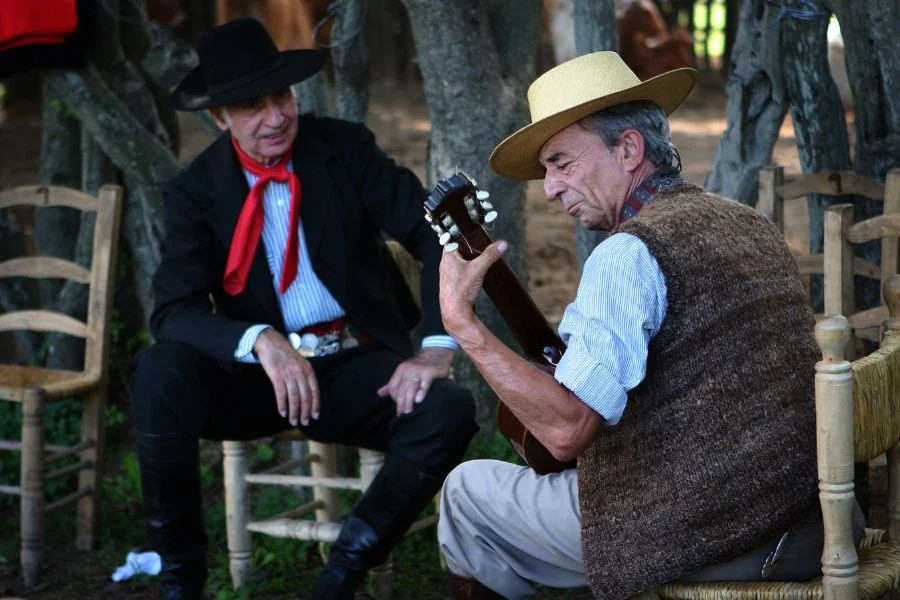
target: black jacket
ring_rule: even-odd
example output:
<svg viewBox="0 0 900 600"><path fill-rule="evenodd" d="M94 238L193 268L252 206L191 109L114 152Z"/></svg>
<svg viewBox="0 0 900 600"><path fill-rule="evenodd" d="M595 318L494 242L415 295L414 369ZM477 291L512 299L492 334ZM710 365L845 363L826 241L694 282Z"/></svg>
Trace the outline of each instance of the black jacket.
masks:
<svg viewBox="0 0 900 600"><path fill-rule="evenodd" d="M445 334L439 313L437 272L442 249L424 218L423 203L427 193L415 175L389 158L376 145L372 133L363 126L339 120L301 116L293 153L293 167L300 180L302 191L301 217L307 245L316 274L347 313L350 320L380 342L407 357L413 352L408 332L419 319L418 309L384 243L382 231L403 244L422 264L422 335ZM160 265L153 279L155 306L151 319L151 332L156 340L174 340L191 344L223 365L230 365L239 340L250 324L265 323L284 333L284 323L266 260L264 244L261 239L244 290L234 297L225 293L221 282L234 229L249 188L227 133L223 135L163 187L166 233Z"/></svg>

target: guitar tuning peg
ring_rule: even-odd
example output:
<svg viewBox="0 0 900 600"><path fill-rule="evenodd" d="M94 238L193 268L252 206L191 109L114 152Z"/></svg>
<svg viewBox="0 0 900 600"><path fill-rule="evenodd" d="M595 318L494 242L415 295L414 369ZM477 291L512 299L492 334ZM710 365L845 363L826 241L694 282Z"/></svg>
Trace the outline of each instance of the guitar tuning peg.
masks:
<svg viewBox="0 0 900 600"><path fill-rule="evenodd" d="M479 201L483 201L487 199L489 197L489 193L487 191L483 190L478 190L476 193L476 197Z"/></svg>
<svg viewBox="0 0 900 600"><path fill-rule="evenodd" d="M455 251L459 246L459 244L455 242L451 242L444 245L444 252L448 252L447 253Z"/></svg>
<svg viewBox="0 0 900 600"><path fill-rule="evenodd" d="M436 224L432 224L431 227L439 236L442 232L441 228L437 225Z"/></svg>
<svg viewBox="0 0 900 600"><path fill-rule="evenodd" d="M493 205L490 202L486 201L481 201L480 206L486 211L490 211L493 209Z"/></svg>
<svg viewBox="0 0 900 600"><path fill-rule="evenodd" d="M451 237L450 233L446 232L444 232L439 235L439 242L441 245L445 245L450 241Z"/></svg>
<svg viewBox="0 0 900 600"><path fill-rule="evenodd" d="M492 210L485 214L484 220L486 223L490 223L497 218L498 214L496 211Z"/></svg>
<svg viewBox="0 0 900 600"><path fill-rule="evenodd" d="M426 221L430 222L428 223L433 223L433 219L431 215L431 214L426 212L424 216Z"/></svg>

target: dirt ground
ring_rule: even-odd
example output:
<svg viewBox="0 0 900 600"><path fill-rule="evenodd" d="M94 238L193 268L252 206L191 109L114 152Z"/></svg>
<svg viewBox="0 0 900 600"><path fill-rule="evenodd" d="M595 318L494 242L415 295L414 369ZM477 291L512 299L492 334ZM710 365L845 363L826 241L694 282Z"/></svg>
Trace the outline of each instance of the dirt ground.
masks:
<svg viewBox="0 0 900 600"><path fill-rule="evenodd" d="M560 207L543 200L539 181L529 186L526 210L527 222L526 240L531 290L536 302L552 323L558 322L566 305L575 295L579 276L574 239L574 222ZM376 88L372 92L368 124L374 131L381 146L398 161L410 167L424 180L425 155L429 126L427 109L420 88ZM680 150L687 180L703 185L725 126L725 98L720 89L701 88L694 91L685 104L671 118L673 140ZM125 584L112 584L99 560L73 553L70 543L62 547L51 548L48 583L25 596L35 600L62 600L69 597L108 600L125 597L137 600L155 598L152 587L135 589ZM41 131L40 111L35 106L13 105L9 107L7 119L0 127L0 190L37 181ZM183 133L182 160L188 160L213 138L194 117L186 115L181 118ZM773 159L783 165L788 174L799 173L799 165L793 131L789 119L785 122ZM802 250L807 244L802 203L792 203L787 206L788 239L795 250ZM16 556L0 558L0 597L21 590L14 580ZM71 585L74 580L84 581L83 589ZM68 591L62 595L57 591L61 583Z"/></svg>

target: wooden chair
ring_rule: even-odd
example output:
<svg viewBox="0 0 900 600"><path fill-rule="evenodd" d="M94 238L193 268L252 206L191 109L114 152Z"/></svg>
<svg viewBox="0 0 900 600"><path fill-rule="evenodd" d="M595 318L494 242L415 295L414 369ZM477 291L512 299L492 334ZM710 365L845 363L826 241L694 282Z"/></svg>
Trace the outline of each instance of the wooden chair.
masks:
<svg viewBox="0 0 900 600"><path fill-rule="evenodd" d="M853 206L848 204L835 205L828 208L825 215L824 292L826 314L840 314L848 316L855 337L877 342L880 338L880 328L888 313L886 305L856 313L854 298L854 274L861 275L853 266L854 260L853 245L881 239L882 245L882 257L881 266L876 273L866 275L885 281L890 276L898 273L898 237L900 233L900 169L893 169L887 176L883 215L853 223Z"/></svg>
<svg viewBox="0 0 900 600"><path fill-rule="evenodd" d="M824 172L798 178L785 185L784 180L784 169L779 165L768 165L759 170L759 190L757 210L768 216L783 234L785 228L784 205L786 200L805 198L812 193L835 197L849 194L863 196L878 200L884 200L884 213L900 211L900 169L895 169L889 172L884 186L879 182L852 172ZM823 275L825 271L824 262L824 253L795 255L801 276ZM879 267L861 258L853 258L850 267L856 275L878 279L882 271ZM826 307L825 314L842 314L849 315L852 313L837 311L830 313ZM897 273L896 269L888 274Z"/></svg>
<svg viewBox="0 0 900 600"><path fill-rule="evenodd" d="M842 316L829 317L816 324L816 338L824 357L816 366L816 407L819 485L825 532L825 545L822 558L822 577L808 582L740 582L670 583L645 593L643 597L685 600L814 600L876 599L896 588L900 580L900 429L900 276L893 276L884 283L884 296L889 309L889 319L880 349L851 363L842 357L850 335L849 321ZM854 463L866 462L886 451L890 486L888 531L868 529L859 548L854 547L851 520L854 504Z"/></svg>
<svg viewBox="0 0 900 600"><path fill-rule="evenodd" d="M121 215L122 188L108 185L101 188L98 199L67 188L26 186L0 193L0 209L26 205L38 207L65 206L96 213L91 270L73 262L45 256L19 257L0 263L0 277L57 278L75 281L89 286L87 321L82 322L68 315L46 310L20 310L0 315L0 331L24 330L63 333L85 339L84 367L80 372L13 365L0 365L0 400L23 403L23 421L20 441L0 440L0 449L22 452L20 486L0 485L0 493L19 495L21 500L21 564L25 586L30 587L36 583L43 546L44 514L77 500L77 549L90 550L93 545L103 462L108 352L107 338L113 287L112 283ZM83 395L80 444L69 447L45 444L45 433L42 419L45 402ZM78 472L79 489L45 506L45 482ZM57 461L78 454L79 463L53 470L47 470Z"/></svg>
<svg viewBox="0 0 900 600"><path fill-rule="evenodd" d="M242 586L250 576L252 550L251 532L279 537L323 543L336 541L341 528L340 507L337 489L365 491L380 469L384 460L383 453L359 448L360 477L356 478L337 477L336 446L308 440L296 429L277 436L281 440L307 440L310 452L306 456L283 463L260 473L249 473L250 442L223 441L225 498L230 571L234 588ZM309 487L313 489L313 501L272 517L259 521L250 521L249 484ZM388 246L416 301L420 302L419 294L420 264L397 243L390 241ZM369 571L369 580L375 600L386 600L392 597L393 580L391 558L383 564ZM437 523L437 515L421 518L409 528L407 534ZM310 467L311 475L288 474L304 467ZM315 512L315 520L300 518Z"/></svg>

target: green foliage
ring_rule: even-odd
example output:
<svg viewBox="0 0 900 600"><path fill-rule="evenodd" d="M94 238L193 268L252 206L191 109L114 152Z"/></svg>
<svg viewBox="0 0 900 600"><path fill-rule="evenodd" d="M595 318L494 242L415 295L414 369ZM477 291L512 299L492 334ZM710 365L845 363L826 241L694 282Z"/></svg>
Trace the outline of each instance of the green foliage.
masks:
<svg viewBox="0 0 900 600"><path fill-rule="evenodd" d="M259 535L253 535L252 572L247 584L239 590L232 590L227 551L221 458L217 444L205 444L201 453L201 482L204 499L204 522L208 537L210 571L207 586L209 596L218 600L260 600L309 596L323 564L319 544ZM105 577L121 564L128 551L147 549L138 460L129 435L112 435L111 440L120 440L118 445L108 446L106 468L102 484L102 513L99 546L94 556L95 568ZM404 538L394 553L395 598L429 600L447 597L447 574L441 567L435 528L426 528ZM293 489L276 486L252 486L251 491L252 518L259 519L273 516L307 501ZM70 402L47 412L48 441L52 432L54 443L75 443L78 437L78 403ZM488 441L475 441L468 450L465 459L488 458L518 462L518 457L501 434L496 433ZM47 521L48 545L72 544L72 510L63 510L52 514ZM15 438L21 425L21 411L10 403L0 403L0 432ZM276 453L271 444L259 443L252 457L253 471L263 470L275 464ZM130 426L126 413L111 404L106 415L108 430L113 433L127 431ZM0 561L18 562L17 536L0 536ZM152 589L159 578L138 576L120 584L122 591ZM341 490L339 496L343 515L347 513L359 498L360 492ZM15 482L18 478L18 466L7 465L5 453L0 453L0 473ZM12 527L17 527L17 510L8 510L5 518ZM432 503L425 512L432 515L435 509Z"/></svg>
<svg viewBox="0 0 900 600"><path fill-rule="evenodd" d="M70 106L58 99L55 99L50 101L50 106L52 109L68 118L74 119L78 117L77 116Z"/></svg>

